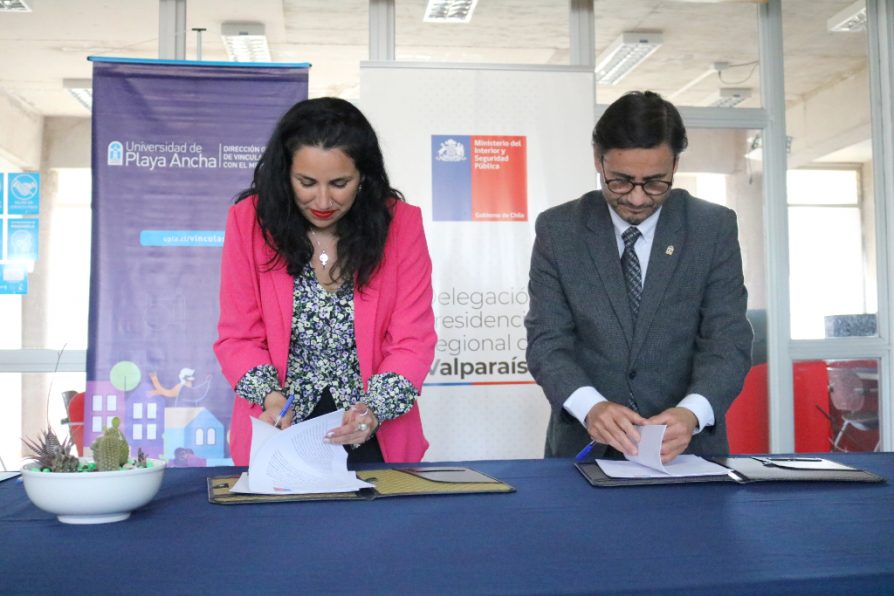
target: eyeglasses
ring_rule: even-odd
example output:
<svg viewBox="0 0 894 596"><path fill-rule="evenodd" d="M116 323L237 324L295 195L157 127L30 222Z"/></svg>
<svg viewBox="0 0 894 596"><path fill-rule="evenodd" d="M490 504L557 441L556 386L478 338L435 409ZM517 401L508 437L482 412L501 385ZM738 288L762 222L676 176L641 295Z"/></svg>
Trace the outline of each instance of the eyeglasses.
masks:
<svg viewBox="0 0 894 596"><path fill-rule="evenodd" d="M649 196L660 196L668 192L672 185L672 181L656 180L651 180L644 182L634 182L624 179L613 179L609 180L605 180L606 187L614 193L618 195L626 195L630 193L638 186L642 187L644 193Z"/></svg>
<svg viewBox="0 0 894 596"><path fill-rule="evenodd" d="M673 178L669 181L663 180L648 180L644 182L636 182L626 179L607 179L603 181L605 185L612 193L623 196L631 193L637 186L641 187L645 194L652 197L661 196L669 191L673 183ZM603 172L605 171L604 162L604 158L600 158Z"/></svg>

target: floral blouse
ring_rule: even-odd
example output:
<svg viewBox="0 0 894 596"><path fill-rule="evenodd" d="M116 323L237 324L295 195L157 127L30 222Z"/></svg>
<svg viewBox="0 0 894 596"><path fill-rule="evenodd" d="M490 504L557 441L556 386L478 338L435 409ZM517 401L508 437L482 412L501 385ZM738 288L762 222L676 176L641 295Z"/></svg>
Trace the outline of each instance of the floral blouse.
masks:
<svg viewBox="0 0 894 596"><path fill-rule="evenodd" d="M294 393L293 410L293 423L303 420L312 412L325 388L329 386L336 408L347 409L351 404L362 401L370 407L380 422L396 418L410 410L417 396L416 389L408 379L397 373L389 372L372 375L368 383L368 392L364 396L354 333L353 282L346 282L334 292L326 291L317 280L312 267L309 263L294 281L291 334L285 387L280 387L275 366L266 364L257 366L248 371L236 385L236 393L251 402L263 406L266 395L272 391L281 391L287 396Z"/></svg>

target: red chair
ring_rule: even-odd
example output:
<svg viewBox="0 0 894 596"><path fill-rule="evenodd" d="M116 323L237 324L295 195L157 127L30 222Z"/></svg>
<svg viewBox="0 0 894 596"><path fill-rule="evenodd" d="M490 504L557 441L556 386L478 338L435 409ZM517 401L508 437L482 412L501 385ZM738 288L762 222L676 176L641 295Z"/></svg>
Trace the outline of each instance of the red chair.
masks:
<svg viewBox="0 0 894 596"><path fill-rule="evenodd" d="M746 377L742 390L726 413L727 431L731 454L744 454L765 453L769 452L768 407L767 363L762 363L752 367Z"/></svg>
<svg viewBox="0 0 894 596"><path fill-rule="evenodd" d="M828 377L825 360L795 362L793 366L794 415L795 421L795 452L828 452L830 448L831 423L816 406L824 407L828 402ZM727 412L727 421L730 449L732 454L755 453L766 453L770 451L769 438L768 392L767 363L762 363L752 367L747 376L741 392Z"/></svg>
<svg viewBox="0 0 894 596"><path fill-rule="evenodd" d="M795 451L799 453L809 453L826 452L830 450L829 437L831 433L831 424L824 412L828 402L828 381L827 364L824 360L796 361L793 366L794 411L795 425Z"/></svg>

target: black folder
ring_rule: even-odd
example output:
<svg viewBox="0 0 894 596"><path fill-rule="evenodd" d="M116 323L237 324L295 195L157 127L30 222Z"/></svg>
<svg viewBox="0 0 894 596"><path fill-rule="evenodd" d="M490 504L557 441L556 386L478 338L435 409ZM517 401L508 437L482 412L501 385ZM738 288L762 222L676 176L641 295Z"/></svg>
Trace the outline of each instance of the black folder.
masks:
<svg viewBox="0 0 894 596"><path fill-rule="evenodd" d="M362 480L374 484L375 488L366 488L351 492L336 493L288 494L279 495L236 493L230 492L240 475L211 477L207 478L208 501L215 504L239 504L296 501L343 500L370 500L385 497L485 493L507 493L516 491L514 487L492 477L467 467L415 467L405 468L358 470L356 475Z"/></svg>
<svg viewBox="0 0 894 596"><path fill-rule="evenodd" d="M885 478L863 470L818 457L776 456L742 456L707 458L729 469L726 474L713 476L665 476L654 478L614 478L606 475L595 461L574 463L576 467L592 486L609 487L726 482L740 484L771 481L844 482L857 482L872 483L885 482Z"/></svg>
<svg viewBox="0 0 894 596"><path fill-rule="evenodd" d="M810 481L833 482L863 482L874 483L885 482L885 478L870 472L819 457L775 456L740 456L738 457L712 458L715 462L732 470L739 483L770 481Z"/></svg>

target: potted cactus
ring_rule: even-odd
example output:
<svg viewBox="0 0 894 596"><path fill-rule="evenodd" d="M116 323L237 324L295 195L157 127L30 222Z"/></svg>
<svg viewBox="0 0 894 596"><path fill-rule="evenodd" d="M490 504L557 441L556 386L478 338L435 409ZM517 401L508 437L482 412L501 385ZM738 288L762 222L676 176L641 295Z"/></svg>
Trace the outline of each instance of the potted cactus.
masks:
<svg viewBox="0 0 894 596"><path fill-rule="evenodd" d="M68 436L61 442L52 429L44 430L38 440L23 439L23 443L33 452L26 458L35 461L40 472L80 472L113 471L138 467L152 467L140 448L135 460L129 460L130 448L124 435L119 429L121 419L114 417L111 424L92 444L93 461L81 460L72 454L73 444Z"/></svg>
<svg viewBox="0 0 894 596"><path fill-rule="evenodd" d="M73 443L67 438L61 441L51 429L45 430L37 440L22 440L32 453L27 457L33 462L23 466L22 472L26 493L37 507L55 514L61 522L79 524L103 523L127 519L133 510L148 503L160 488L165 467L163 461L150 459L140 449L135 459L130 459L130 448L120 428L120 421L116 416L111 424L91 445L93 460L72 456Z"/></svg>
<svg viewBox="0 0 894 596"><path fill-rule="evenodd" d="M120 423L119 418L115 417L112 422L112 426L108 427L103 434L96 438L92 444L91 449L97 471L112 471L120 469L129 463L130 448L124 436L119 429ZM134 464L143 467L147 467L147 462L141 448L138 452L138 457Z"/></svg>

